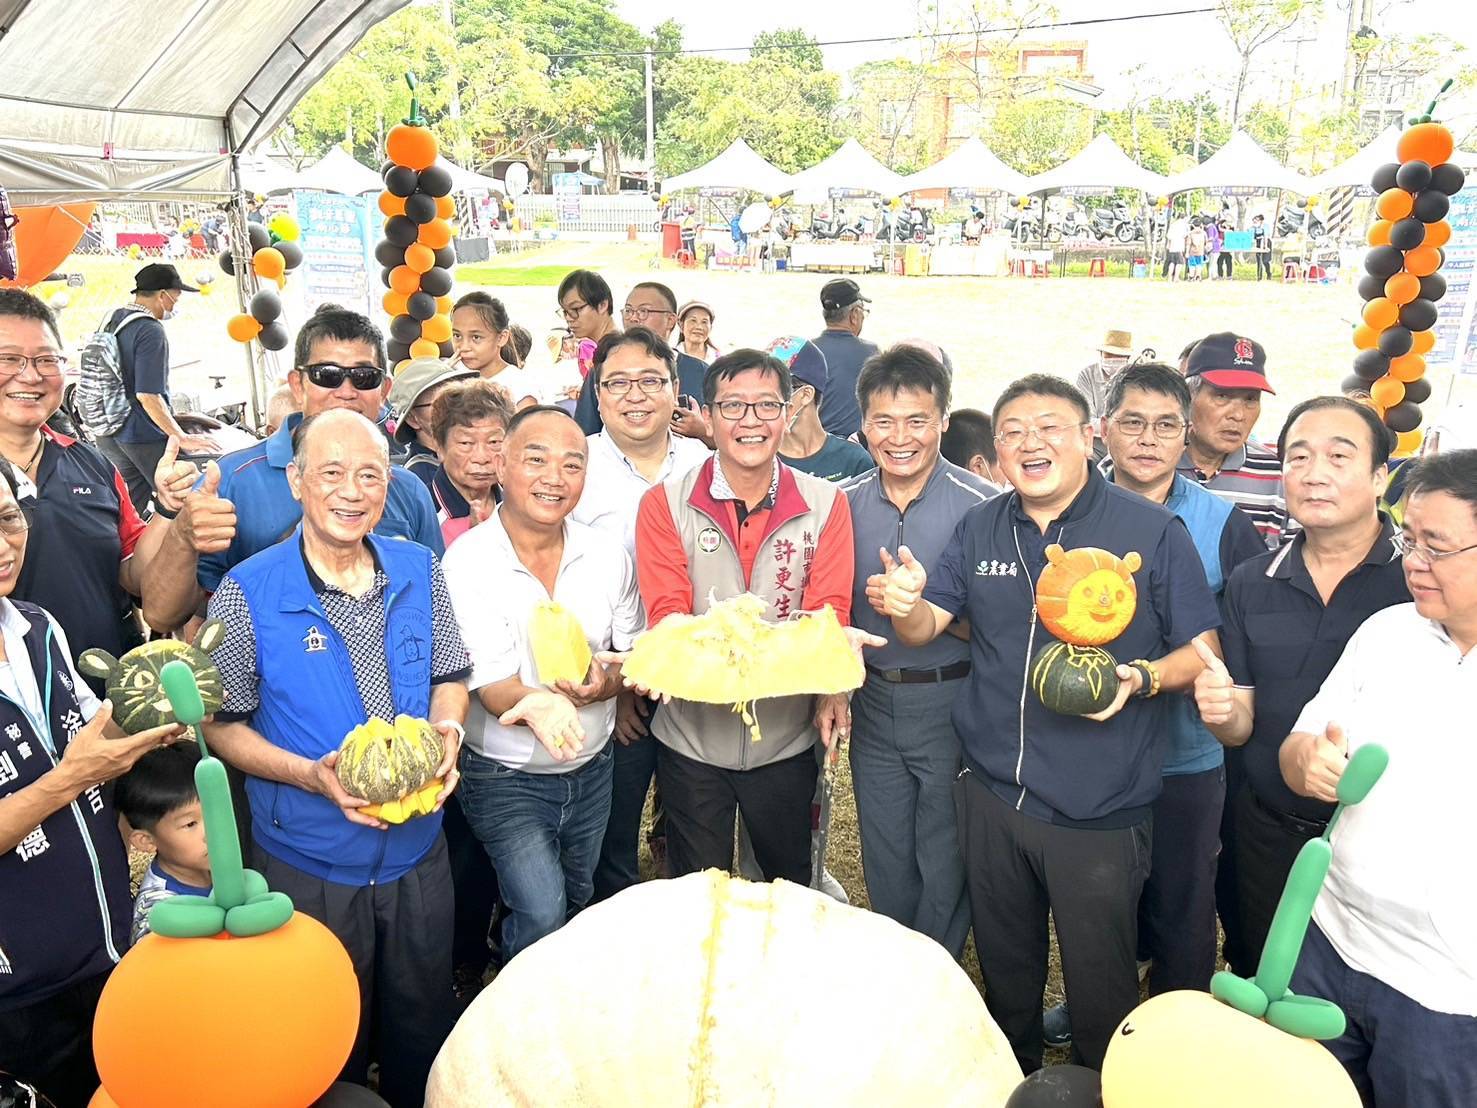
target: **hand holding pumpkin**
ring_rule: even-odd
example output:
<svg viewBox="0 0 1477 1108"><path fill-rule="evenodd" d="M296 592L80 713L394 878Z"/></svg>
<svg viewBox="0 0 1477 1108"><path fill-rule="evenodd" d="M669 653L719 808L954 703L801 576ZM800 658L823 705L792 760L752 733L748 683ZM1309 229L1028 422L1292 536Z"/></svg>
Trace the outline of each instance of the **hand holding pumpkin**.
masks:
<svg viewBox="0 0 1477 1108"><path fill-rule="evenodd" d="M882 613L892 618L906 618L912 611L920 599L927 580L926 570L914 557L910 549L905 545L899 547L897 559L893 558L885 548L879 551L886 579L883 591L883 604Z"/></svg>
<svg viewBox="0 0 1477 1108"><path fill-rule="evenodd" d="M186 729L173 723L118 738L110 738L105 734L113 715L112 701L104 700L96 714L69 742L58 766L64 777L79 793L100 783L113 780L129 771L144 754L183 735Z"/></svg>
<svg viewBox="0 0 1477 1108"><path fill-rule="evenodd" d="M1192 641L1196 651L1206 668L1195 679L1194 692L1196 705L1203 722L1209 725L1218 725L1226 723L1231 719L1234 707L1234 684L1224 663L1203 641L1197 638Z"/></svg>
<svg viewBox="0 0 1477 1108"><path fill-rule="evenodd" d="M622 687L619 675L619 664L612 664L608 668L597 658L592 658L584 683L579 684L566 680L555 681L554 687L578 709L610 698L618 693Z"/></svg>
<svg viewBox="0 0 1477 1108"><path fill-rule="evenodd" d="M503 726L512 726L521 723L529 727L539 741L556 761L572 760L583 750L585 734L574 705L565 695L547 690L537 690L526 695L498 718Z"/></svg>
<svg viewBox="0 0 1477 1108"><path fill-rule="evenodd" d="M1124 664L1118 664L1115 672L1119 682L1118 690L1111 704L1100 712L1086 715L1085 718L1100 722L1106 721L1118 713L1126 703L1128 699L1142 687L1142 675L1136 667Z"/></svg>
<svg viewBox="0 0 1477 1108"><path fill-rule="evenodd" d="M640 697L658 700L662 703L670 703L671 695L665 692L655 692L650 688L626 676L622 671L621 680L623 687ZM599 651L594 654L594 660L608 666L623 666L631 652Z"/></svg>
<svg viewBox="0 0 1477 1108"><path fill-rule="evenodd" d="M304 788L323 796L339 807L346 819L354 823L383 830L388 829L390 823L364 814L360 809L368 806L370 802L347 792L340 781L336 769L340 756L340 751L336 749L317 760L309 763Z"/></svg>

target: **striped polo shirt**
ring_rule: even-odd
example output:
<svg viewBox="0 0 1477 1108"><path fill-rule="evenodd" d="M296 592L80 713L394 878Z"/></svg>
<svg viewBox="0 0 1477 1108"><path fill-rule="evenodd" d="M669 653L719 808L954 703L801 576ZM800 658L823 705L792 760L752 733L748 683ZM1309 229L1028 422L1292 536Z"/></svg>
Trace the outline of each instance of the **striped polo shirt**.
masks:
<svg viewBox="0 0 1477 1108"><path fill-rule="evenodd" d="M1178 472L1241 509L1251 520L1269 549L1276 550L1297 526L1289 521L1284 493L1281 462L1275 451L1251 439L1239 449L1228 455L1219 471L1209 477L1196 468L1187 448L1177 465Z"/></svg>

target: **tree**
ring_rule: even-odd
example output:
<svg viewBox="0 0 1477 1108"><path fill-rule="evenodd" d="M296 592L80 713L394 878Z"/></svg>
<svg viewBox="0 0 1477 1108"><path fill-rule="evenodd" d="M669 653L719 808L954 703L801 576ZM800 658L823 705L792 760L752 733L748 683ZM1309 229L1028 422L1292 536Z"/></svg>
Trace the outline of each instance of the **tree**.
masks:
<svg viewBox="0 0 1477 1108"><path fill-rule="evenodd" d="M757 60L772 60L778 64L813 73L819 73L825 68L822 53L813 36L799 28L781 28L773 31L762 32L754 36L750 59Z"/></svg>
<svg viewBox="0 0 1477 1108"><path fill-rule="evenodd" d="M989 144L998 156L1021 172L1030 175L1042 172L1065 161L1086 146L1091 137L1091 114L1088 108L1067 101L1047 98L1025 98L1003 102L998 108L992 121Z"/></svg>
<svg viewBox="0 0 1477 1108"><path fill-rule="evenodd" d="M1322 14L1322 0L1218 0L1217 17L1239 55L1239 65L1234 86L1230 121L1232 130L1237 130L1241 122L1241 106L1253 58L1257 51L1291 29L1304 19L1317 19Z"/></svg>

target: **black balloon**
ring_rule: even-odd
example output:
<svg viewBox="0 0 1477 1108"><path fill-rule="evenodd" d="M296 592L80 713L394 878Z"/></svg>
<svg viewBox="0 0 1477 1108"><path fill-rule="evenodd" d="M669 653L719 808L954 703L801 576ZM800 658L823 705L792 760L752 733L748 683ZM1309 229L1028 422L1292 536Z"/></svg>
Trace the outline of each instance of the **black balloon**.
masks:
<svg viewBox="0 0 1477 1108"><path fill-rule="evenodd" d="M391 337L397 341L407 344L412 343L421 336L421 322L408 315L398 315L391 320L389 329Z"/></svg>
<svg viewBox="0 0 1477 1108"><path fill-rule="evenodd" d="M449 340L438 343L438 355L444 359L451 359L455 354L455 348L454 343Z"/></svg>
<svg viewBox="0 0 1477 1108"><path fill-rule="evenodd" d="M1372 382L1385 375L1388 370L1390 362L1390 357L1377 349L1360 351L1356 356L1353 365L1355 374L1365 382Z"/></svg>
<svg viewBox="0 0 1477 1108"><path fill-rule="evenodd" d="M1424 223L1435 223L1445 218L1450 208L1450 197L1438 190L1428 189L1415 197L1412 215Z"/></svg>
<svg viewBox="0 0 1477 1108"><path fill-rule="evenodd" d="M422 192L416 192L405 199L405 216L417 224L426 224L437 218L437 207L435 198Z"/></svg>
<svg viewBox="0 0 1477 1108"><path fill-rule="evenodd" d="M382 267L381 276L381 283L387 290L390 286L391 275L394 267Z"/></svg>
<svg viewBox="0 0 1477 1108"><path fill-rule="evenodd" d="M404 215L397 215L388 219L385 224L384 231L385 239L403 249L416 241L419 233L418 225Z"/></svg>
<svg viewBox="0 0 1477 1108"><path fill-rule="evenodd" d="M1415 430L1420 424L1422 420L1422 412L1416 403L1403 400L1402 402L1385 410L1384 421L1387 427L1399 433L1403 433Z"/></svg>
<svg viewBox="0 0 1477 1108"><path fill-rule="evenodd" d="M234 256L229 249L220 254L218 261L221 269L228 275L235 275L235 269Z"/></svg>
<svg viewBox="0 0 1477 1108"><path fill-rule="evenodd" d="M279 321L275 321L264 326L258 336L258 340L263 348L269 351L279 351L285 349L290 341L289 333L283 323Z"/></svg>
<svg viewBox="0 0 1477 1108"><path fill-rule="evenodd" d="M1381 245L1368 250L1365 259L1365 269L1367 273L1384 278L1392 276L1403 268L1403 253L1396 247L1389 245Z"/></svg>
<svg viewBox="0 0 1477 1108"><path fill-rule="evenodd" d="M435 267L451 270L456 264L457 260L454 245L450 244L435 251Z"/></svg>
<svg viewBox="0 0 1477 1108"><path fill-rule="evenodd" d="M1376 170L1372 177L1371 186L1376 194L1382 193L1391 188L1397 187L1397 178L1400 167L1400 163L1387 163Z"/></svg>
<svg viewBox="0 0 1477 1108"><path fill-rule="evenodd" d="M1413 338L1410 330L1397 324L1389 327L1380 333L1377 342L1377 348L1379 352L1391 358L1400 356L1409 352L1413 344Z"/></svg>
<svg viewBox="0 0 1477 1108"><path fill-rule="evenodd" d="M405 247L399 246L386 240L381 240L376 246L374 252L375 259L384 267L391 268L404 264L405 252Z"/></svg>
<svg viewBox="0 0 1477 1108"><path fill-rule="evenodd" d="M420 172L419 185L420 191L434 197L440 197L448 195L452 188L452 178L450 172L443 163L439 162Z"/></svg>
<svg viewBox="0 0 1477 1108"><path fill-rule="evenodd" d="M252 297L249 307L249 314L259 322L265 325L273 322L279 318L282 312L282 301L275 291L264 289Z"/></svg>
<svg viewBox="0 0 1477 1108"><path fill-rule="evenodd" d="M446 295L451 291L453 280L451 272L445 268L435 267L421 275L420 290L437 297Z"/></svg>
<svg viewBox="0 0 1477 1108"><path fill-rule="evenodd" d="M1437 272L1420 279L1420 298L1434 302L1443 298L1447 290L1446 278Z"/></svg>
<svg viewBox="0 0 1477 1108"><path fill-rule="evenodd" d="M436 305L435 298L426 293L417 291L408 298L407 313L416 320L424 321L436 314Z"/></svg>
<svg viewBox="0 0 1477 1108"><path fill-rule="evenodd" d="M1396 174L1396 182L1397 186L1412 193L1418 193L1428 187L1431 180L1432 172L1430 165L1424 161L1414 160L1402 164Z"/></svg>
<svg viewBox="0 0 1477 1108"><path fill-rule="evenodd" d="M281 240L274 245L283 256L286 270L292 271L302 264L304 257L302 249L296 241Z"/></svg>
<svg viewBox="0 0 1477 1108"><path fill-rule="evenodd" d="M387 354L392 366L409 357L409 344L390 339L386 344Z"/></svg>
<svg viewBox="0 0 1477 1108"><path fill-rule="evenodd" d="M1005 1108L1099 1108L1101 1093L1101 1078L1099 1073L1086 1067L1074 1065L1055 1065L1038 1070L1027 1077L1017 1086L1005 1103Z"/></svg>
<svg viewBox="0 0 1477 1108"><path fill-rule="evenodd" d="M271 236L267 229L264 225L256 223L248 223L247 226L249 243L253 254L257 251L271 245Z"/></svg>
<svg viewBox="0 0 1477 1108"><path fill-rule="evenodd" d="M385 189L393 195L401 197L408 197L418 188L419 176L416 171L407 167L393 164L384 174Z"/></svg>
<svg viewBox="0 0 1477 1108"><path fill-rule="evenodd" d="M1406 251L1414 249L1422 244L1426 235L1426 226L1422 220L1415 218L1405 218L1393 224L1390 231L1389 244L1399 250Z"/></svg>
<svg viewBox="0 0 1477 1108"><path fill-rule="evenodd" d="M1433 326L1437 318L1437 308L1433 302L1418 298L1402 307L1399 318L1400 324L1413 332L1426 330Z"/></svg>
<svg viewBox="0 0 1477 1108"><path fill-rule="evenodd" d="M1340 392L1345 395L1356 394L1368 395L1371 382L1360 376L1356 373L1344 378L1340 385Z"/></svg>
<svg viewBox="0 0 1477 1108"><path fill-rule="evenodd" d="M1456 164L1448 162L1433 168L1430 188L1450 196L1460 192L1464 184L1465 175L1463 170Z"/></svg>
<svg viewBox="0 0 1477 1108"><path fill-rule="evenodd" d="M1423 403L1431 397L1432 389L1429 380L1424 376L1414 381L1405 383L1405 389L1404 400L1417 404Z"/></svg>
<svg viewBox="0 0 1477 1108"><path fill-rule="evenodd" d="M1366 274L1359 279L1357 286L1358 293L1362 300L1368 301L1385 295L1385 286L1387 279L1371 274Z"/></svg>

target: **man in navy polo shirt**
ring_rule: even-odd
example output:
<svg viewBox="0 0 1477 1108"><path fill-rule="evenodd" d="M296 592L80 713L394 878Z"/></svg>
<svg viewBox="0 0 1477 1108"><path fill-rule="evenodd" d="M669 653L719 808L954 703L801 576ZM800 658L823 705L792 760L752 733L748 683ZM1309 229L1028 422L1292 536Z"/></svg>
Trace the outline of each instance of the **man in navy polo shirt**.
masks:
<svg viewBox="0 0 1477 1108"><path fill-rule="evenodd" d="M825 329L812 340L825 356L828 367L828 381L821 408L821 421L826 431L842 438L849 438L860 428L861 414L856 398L856 383L865 361L880 351L877 346L860 338L869 310L870 299L862 295L858 283L850 278L838 278L827 283L821 288L820 297Z"/></svg>
<svg viewBox="0 0 1477 1108"><path fill-rule="evenodd" d="M1396 544L1397 531L1377 505L1386 484L1390 441L1386 430L1372 409L1343 397L1319 397L1294 407L1278 439L1291 515L1303 528L1287 545L1241 564L1229 579L1223 599L1225 665L1208 668L1196 681L1195 694L1202 720L1222 744L1242 748L1243 784L1227 802L1232 807L1234 866L1243 943L1232 966L1238 973L1254 973L1286 878L1303 843L1322 834L1333 805L1289 790L1279 767L1278 752L1303 710L1328 676L1353 632L1374 613L1410 599Z"/></svg>
<svg viewBox="0 0 1477 1108"><path fill-rule="evenodd" d="M961 614L970 618L971 674L952 715L963 746L963 768L956 789L971 911L988 1006L1027 1072L1041 1067L1042 1000L1047 974L1047 913L1054 919L1074 1026L1074 1058L1100 1068L1113 1029L1139 1001L1135 955L1138 899L1150 867L1152 807L1161 790L1162 739L1176 705L1166 693L1188 689L1203 666L1192 640L1200 635L1213 644L1220 619L1198 555L1184 524L1165 508L1107 483L1090 464L1093 436L1086 398L1061 378L1032 373L1007 387L992 412L1000 465L1016 491L969 510L930 575L904 545L884 585L884 606L901 641L916 646L931 642ZM1107 645L1119 660L1117 696L1107 709L1088 719L1049 712L1026 686L1030 659L1054 639L1036 619L1035 585L1051 543L1141 555L1135 612L1124 633Z"/></svg>
<svg viewBox="0 0 1477 1108"><path fill-rule="evenodd" d="M161 631L181 626L232 567L284 538L301 520L301 506L293 496L286 471L293 458L293 435L304 419L336 408L355 411L376 423L391 383L386 373L384 341L377 327L364 316L333 306L324 306L301 327L295 345L295 366L287 376L301 413L290 416L276 434L259 444L228 455L208 468L196 492L187 498L144 582L144 613L150 625ZM392 466L384 512L375 531L382 536L415 540L440 555L444 548L433 502L425 485L400 466ZM218 515L234 506L234 533L228 544L194 542L196 516Z"/></svg>

